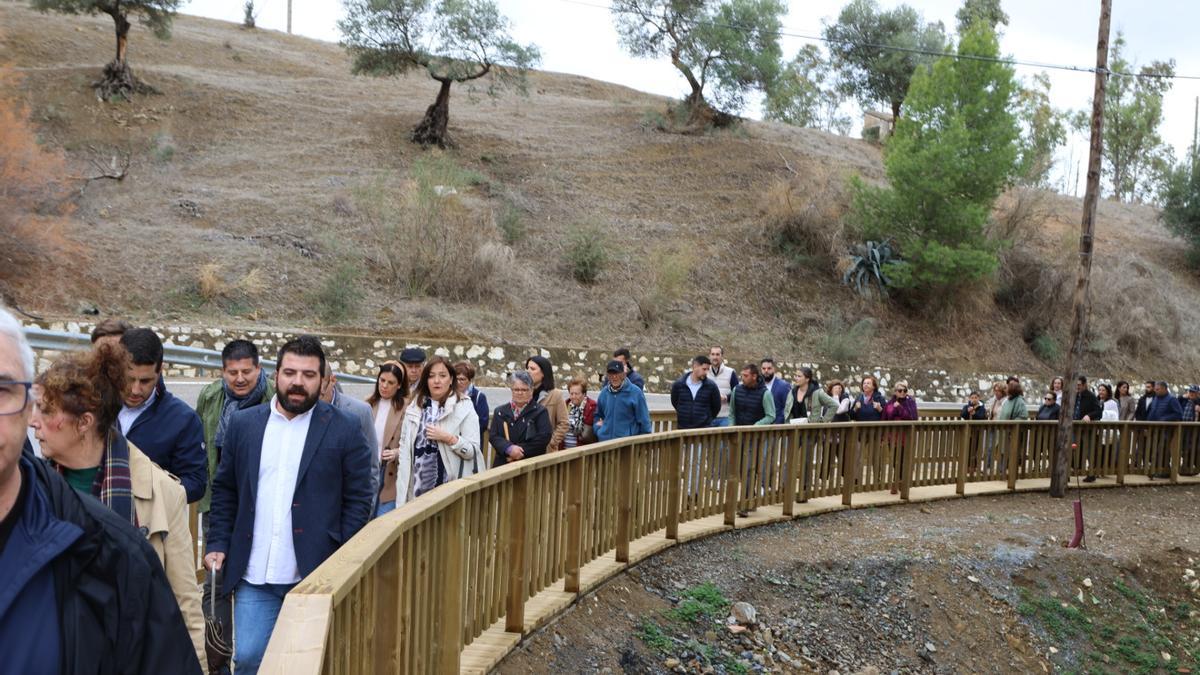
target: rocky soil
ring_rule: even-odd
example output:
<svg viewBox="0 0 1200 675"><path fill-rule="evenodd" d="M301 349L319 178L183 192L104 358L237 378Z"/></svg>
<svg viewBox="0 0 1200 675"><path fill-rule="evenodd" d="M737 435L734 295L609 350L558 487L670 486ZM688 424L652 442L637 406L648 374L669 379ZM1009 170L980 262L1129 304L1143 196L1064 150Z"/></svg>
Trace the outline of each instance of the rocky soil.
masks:
<svg viewBox="0 0 1200 675"><path fill-rule="evenodd" d="M581 600L556 622L532 637L497 668L500 673L632 673L655 672L724 673L764 672L840 674L990 672L1192 672L1200 662L1196 566L1200 561L1200 505L1191 486L1089 491L1084 498L1088 549L1068 550L1062 545L1073 529L1070 502L1039 495L1017 495L844 512L727 534L673 548L631 569Z"/></svg>

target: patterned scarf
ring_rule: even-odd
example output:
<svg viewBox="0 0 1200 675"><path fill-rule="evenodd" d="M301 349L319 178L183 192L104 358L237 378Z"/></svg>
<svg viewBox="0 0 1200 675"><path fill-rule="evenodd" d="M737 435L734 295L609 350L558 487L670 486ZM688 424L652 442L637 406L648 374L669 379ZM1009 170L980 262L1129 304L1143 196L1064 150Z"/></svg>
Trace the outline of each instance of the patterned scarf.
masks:
<svg viewBox="0 0 1200 675"><path fill-rule="evenodd" d="M214 446L218 448L222 447L224 431L230 418L235 411L251 407L260 403L267 389L267 380L265 372L260 370L258 380L253 390L246 396L240 398L234 395L226 382L222 381L224 397L224 403L213 441Z"/></svg>
<svg viewBox="0 0 1200 675"><path fill-rule="evenodd" d="M435 425L444 415L447 410L447 406L439 403L431 399L427 399L424 404L421 422L418 428L417 435L415 440L414 449L422 449L430 446L437 447L436 442L430 441L426 435L426 430L428 426Z"/></svg>
<svg viewBox="0 0 1200 675"><path fill-rule="evenodd" d="M568 427L571 433L577 436L581 434L584 426L584 411L585 403L579 405L568 401Z"/></svg>
<svg viewBox="0 0 1200 675"><path fill-rule="evenodd" d="M115 426L109 430L106 439L106 448L92 486L91 494L120 516L129 520L134 527L139 527L134 507L129 457L130 452L128 442ZM60 473L65 473L65 468L60 465L55 466Z"/></svg>

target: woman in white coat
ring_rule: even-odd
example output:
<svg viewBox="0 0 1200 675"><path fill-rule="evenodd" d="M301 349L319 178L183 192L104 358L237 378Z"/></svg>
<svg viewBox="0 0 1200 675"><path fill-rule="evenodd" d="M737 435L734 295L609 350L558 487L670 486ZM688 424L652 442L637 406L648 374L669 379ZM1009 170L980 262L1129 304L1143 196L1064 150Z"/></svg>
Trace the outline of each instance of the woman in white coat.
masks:
<svg viewBox="0 0 1200 675"><path fill-rule="evenodd" d="M435 355L424 366L412 400L405 409L398 452L397 506L423 494L444 483L472 475L486 468L481 451L478 416L470 396L460 394L455 390L453 367L449 360Z"/></svg>

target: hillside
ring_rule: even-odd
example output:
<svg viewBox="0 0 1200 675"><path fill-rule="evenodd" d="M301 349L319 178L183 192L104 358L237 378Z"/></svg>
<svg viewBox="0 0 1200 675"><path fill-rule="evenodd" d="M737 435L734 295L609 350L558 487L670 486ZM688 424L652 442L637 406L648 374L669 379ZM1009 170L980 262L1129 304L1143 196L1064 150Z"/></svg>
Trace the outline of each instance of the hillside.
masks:
<svg viewBox="0 0 1200 675"><path fill-rule="evenodd" d="M829 362L842 330L829 314L876 320L875 336L859 345L858 362L1044 374L1050 369L1027 346L1031 323L1062 341L1071 268L1080 200L1044 194L1020 229L1023 293L1046 300L1043 307L1014 292L1005 308L995 304L996 288L963 289L972 298L946 320L929 321L894 307L861 300L840 284L833 270L806 257L786 256L774 244L768 197L786 182L794 194L815 204L836 198L846 175L882 178L879 149L865 142L777 124L756 122L708 135L661 134L649 123L668 101L611 84L563 74L535 72L529 97L477 98L455 89L449 128L458 145L447 153L423 151L405 140L437 89L427 77L375 79L350 76L347 56L335 45L198 18L178 17L172 41L160 42L139 26L131 33L130 60L135 72L163 93L122 104L99 103L88 86L111 55L109 19L41 15L18 3L0 5L0 48L22 79L19 89L47 145L64 150L81 175L94 159L130 151L133 165L125 181L91 181L82 192L69 233L87 249L79 262L38 270L13 292L29 312L69 315L90 302L106 315L235 326L319 327L323 330L436 336L595 349L629 343L635 351L689 352L720 341L738 355ZM1181 248L1159 225L1152 210L1105 203L1098 222L1092 367L1121 377L1196 371L1200 353L1184 340L1184 328L1200 318L1196 279L1184 271ZM413 166L422 162L461 180L454 209L488 241L489 259L453 259L454 275L488 274L490 290L462 303L443 300L389 283L381 250L400 251L368 215L372 198L390 208L412 190ZM605 230L612 260L592 287L574 282L564 255L570 231L581 222ZM345 271L341 300L360 307L332 325L321 325L313 297ZM508 250L493 222L502 217L517 221L525 232ZM647 318L639 314L636 300L664 287ZM682 282L663 281L664 269L682 270Z"/></svg>

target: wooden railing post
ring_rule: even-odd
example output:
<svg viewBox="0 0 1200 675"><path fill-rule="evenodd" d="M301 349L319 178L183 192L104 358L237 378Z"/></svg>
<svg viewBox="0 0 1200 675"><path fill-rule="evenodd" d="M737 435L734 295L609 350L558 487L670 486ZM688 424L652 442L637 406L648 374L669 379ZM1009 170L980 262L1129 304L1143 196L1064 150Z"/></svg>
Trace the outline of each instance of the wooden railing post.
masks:
<svg viewBox="0 0 1200 675"><path fill-rule="evenodd" d="M788 436L788 449L784 473L785 479L783 497L783 515L789 517L794 516L794 504L797 500L797 481L800 481L800 492L799 501L808 501L808 491L805 486L809 462L805 462L805 466L801 466L801 458L806 456L800 450L801 434L799 428L794 428Z"/></svg>
<svg viewBox="0 0 1200 675"><path fill-rule="evenodd" d="M1008 459L1007 470L1007 488L1010 490L1016 490L1017 470L1017 460L1022 427L1015 423L1010 423L1010 427L1009 440L1007 452Z"/></svg>
<svg viewBox="0 0 1200 675"><path fill-rule="evenodd" d="M678 529L680 518L682 492L682 484L685 479L685 475L683 471L683 437L678 437L670 442L668 449L668 465L671 469L669 473L666 535L668 539L674 540L678 539Z"/></svg>
<svg viewBox="0 0 1200 675"><path fill-rule="evenodd" d="M527 473L523 473L513 479L512 501L509 511L510 522L508 542L508 594L506 608L505 631L515 633L524 633L524 618L526 563L524 554L526 534L526 513L529 477Z"/></svg>
<svg viewBox="0 0 1200 675"><path fill-rule="evenodd" d="M965 495L965 485L968 472L969 453L971 441L971 427L969 421L964 420L958 434L959 449L959 468L956 486L956 494L961 495Z"/></svg>
<svg viewBox="0 0 1200 675"><path fill-rule="evenodd" d="M618 449L617 504L616 545L616 561L622 563L629 563L629 547L631 535L633 455L634 443Z"/></svg>
<svg viewBox="0 0 1200 675"><path fill-rule="evenodd" d="M1120 437L1118 447L1116 474L1116 483L1119 485L1124 485L1127 468L1132 442L1132 434L1130 430L1130 426L1128 422L1122 422L1120 426Z"/></svg>
<svg viewBox="0 0 1200 675"><path fill-rule="evenodd" d="M454 673L459 671L463 636L463 598L465 586L463 582L463 556L466 536L465 517L465 497L460 496L454 503L446 508L443 525L442 540L444 568L440 572L440 629L434 637L438 642L436 659L438 672Z"/></svg>
<svg viewBox="0 0 1200 675"><path fill-rule="evenodd" d="M1183 427L1183 423L1176 423L1172 430L1172 436L1170 450L1170 483L1178 483L1180 470L1181 458L1181 448Z"/></svg>
<svg viewBox="0 0 1200 675"><path fill-rule="evenodd" d="M727 526L735 526L738 500L741 489L742 475L742 432L739 431L733 434L725 434L725 436L732 436L733 440L729 447L727 463L728 471L726 485L724 523Z"/></svg>
<svg viewBox="0 0 1200 675"><path fill-rule="evenodd" d="M901 462L903 466L900 489L900 498L905 501L909 500L909 496L914 468L913 464L915 455L916 431L915 425L909 425L904 432L905 436L902 442L901 455Z"/></svg>
<svg viewBox="0 0 1200 675"><path fill-rule="evenodd" d="M581 455L570 461L567 470L567 502L565 571L564 592L579 594L583 519L584 459Z"/></svg>
<svg viewBox="0 0 1200 675"><path fill-rule="evenodd" d="M843 505L848 507L852 505L852 497L858 478L858 466L860 433L860 427L856 425L850 428L849 441L843 445L842 463L845 473L843 481L843 488L842 501Z"/></svg>

